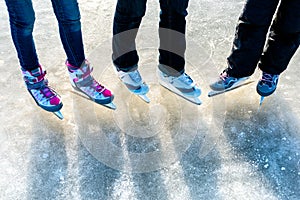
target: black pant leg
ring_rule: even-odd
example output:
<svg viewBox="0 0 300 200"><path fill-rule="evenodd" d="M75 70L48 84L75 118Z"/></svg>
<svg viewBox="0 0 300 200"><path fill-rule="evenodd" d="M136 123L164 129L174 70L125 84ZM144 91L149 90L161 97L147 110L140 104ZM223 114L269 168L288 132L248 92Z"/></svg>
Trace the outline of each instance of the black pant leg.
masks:
<svg viewBox="0 0 300 200"><path fill-rule="evenodd" d="M139 58L136 49L135 39L143 16L144 16L146 9L146 4L147 0L118 0L114 17L113 28L113 43L112 45L113 49L113 53L112 57L114 65L120 70L125 71L129 71L135 69L137 65Z"/></svg>
<svg viewBox="0 0 300 200"><path fill-rule="evenodd" d="M159 61L159 69L165 73L174 76L178 76L184 72L185 60L184 56L186 48L186 41L185 36L186 26L186 22L185 18L187 15L188 0L160 0L161 13L160 14L159 33L160 41L159 54L160 52Z"/></svg>
<svg viewBox="0 0 300 200"><path fill-rule="evenodd" d="M257 65L261 56L265 42L267 33L269 28L271 24L272 19L278 5L279 0L247 0L237 26L235 36L231 53L227 59L228 61L228 75L235 77L241 77L250 76L254 72Z"/></svg>
<svg viewBox="0 0 300 200"><path fill-rule="evenodd" d="M272 25L268 39L266 47L260 61L259 66L262 71L272 74L279 74L283 72L287 68L288 64L295 53L299 46L300 40L300 0L282 0L275 19Z"/></svg>

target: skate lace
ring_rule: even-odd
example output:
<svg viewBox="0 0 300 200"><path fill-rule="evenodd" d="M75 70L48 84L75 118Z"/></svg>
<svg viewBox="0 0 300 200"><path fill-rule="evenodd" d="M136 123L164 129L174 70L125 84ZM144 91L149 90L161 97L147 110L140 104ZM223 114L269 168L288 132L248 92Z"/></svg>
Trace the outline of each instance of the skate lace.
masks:
<svg viewBox="0 0 300 200"><path fill-rule="evenodd" d="M47 85L43 85L40 89L40 91L42 94L42 95L48 99L52 97L56 96L56 95L51 88Z"/></svg>
<svg viewBox="0 0 300 200"><path fill-rule="evenodd" d="M101 93L102 92L105 90L105 87L100 84L100 83L95 80L93 76L91 76L91 72L93 71L93 68L89 68L84 72L83 72L82 76L82 80L87 81L85 85L88 86L93 89L97 92Z"/></svg>
<svg viewBox="0 0 300 200"><path fill-rule="evenodd" d="M136 82L140 82L141 81L141 77L138 71L136 70L132 72L129 72L129 75L132 80Z"/></svg>
<svg viewBox="0 0 300 200"><path fill-rule="evenodd" d="M95 91L100 93L104 91L105 89L105 87L103 86L98 82L94 79L94 77L89 74L82 74L82 77L78 83L79 86L82 87L88 87Z"/></svg>
<svg viewBox="0 0 300 200"><path fill-rule="evenodd" d="M225 82L229 77L229 75L225 72L224 72L220 74L220 79L224 81Z"/></svg>
<svg viewBox="0 0 300 200"><path fill-rule="evenodd" d="M100 93L104 91L105 89L105 87L95 80L93 76L91 76L91 72L93 71L93 68L92 68L87 60L85 60L85 65L84 65L79 69L75 70L69 69L72 67L73 67L67 60L66 65L70 68L68 69L73 73L76 73L76 77L78 77L74 80L79 86L88 87L95 91Z"/></svg>
<svg viewBox="0 0 300 200"><path fill-rule="evenodd" d="M58 95L54 92L54 89L49 86L48 85L48 81L45 79L39 83L42 84L38 87L40 88L31 88L38 91L40 92L36 93L36 96L35 97L40 101L44 102L49 100Z"/></svg>
<svg viewBox="0 0 300 200"><path fill-rule="evenodd" d="M193 83L193 81L190 76L185 73L178 77L179 80L189 85Z"/></svg>
<svg viewBox="0 0 300 200"><path fill-rule="evenodd" d="M275 81L276 83L276 80L274 80L274 76L277 76L275 75L269 74L265 72L264 71L260 82L262 83L260 84L265 84L269 86L269 87L273 87L272 86L274 82L276 85Z"/></svg>
<svg viewBox="0 0 300 200"><path fill-rule="evenodd" d="M273 75L269 74L265 72L264 71L261 79L261 80L265 82L272 82L273 80Z"/></svg>
<svg viewBox="0 0 300 200"><path fill-rule="evenodd" d="M52 98L58 95L53 91L55 90L48 86L48 81L45 77L46 73L47 72L43 70L42 71L41 66L39 66L40 70L35 72L35 75L34 72L27 71L23 71L23 77L27 86L28 90L34 91L35 97L36 98L40 101L47 101Z"/></svg>
<svg viewBox="0 0 300 200"><path fill-rule="evenodd" d="M105 87L103 86L92 77L91 76L92 80L92 83L90 87L91 87L96 90L96 91L100 93L104 91L105 89Z"/></svg>

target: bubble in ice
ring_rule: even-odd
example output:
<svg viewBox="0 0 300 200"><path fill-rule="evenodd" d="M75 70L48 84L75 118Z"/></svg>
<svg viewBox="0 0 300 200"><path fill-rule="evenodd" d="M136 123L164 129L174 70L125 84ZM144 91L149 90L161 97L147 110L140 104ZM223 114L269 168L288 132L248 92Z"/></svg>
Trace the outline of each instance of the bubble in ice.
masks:
<svg viewBox="0 0 300 200"><path fill-rule="evenodd" d="M268 163L264 165L265 170L266 169L269 168L269 164Z"/></svg>
<svg viewBox="0 0 300 200"><path fill-rule="evenodd" d="M45 159L49 157L49 154L45 153L43 153L42 156L43 159Z"/></svg>

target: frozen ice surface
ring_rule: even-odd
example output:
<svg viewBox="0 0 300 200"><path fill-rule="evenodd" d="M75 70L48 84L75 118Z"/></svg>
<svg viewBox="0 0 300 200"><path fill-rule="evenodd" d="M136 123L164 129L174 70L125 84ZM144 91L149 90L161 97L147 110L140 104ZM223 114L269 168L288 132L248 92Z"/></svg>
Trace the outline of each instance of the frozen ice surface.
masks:
<svg viewBox="0 0 300 200"><path fill-rule="evenodd" d="M157 63L157 44L158 2L148 1L148 9L140 30L138 43L141 72L150 86L151 103L147 104L127 92L118 81L112 70L109 40L111 39L112 19L116 1L80 0L82 24L86 54L95 68L95 74L98 79L114 91L116 98L117 110L113 111L93 103L73 93L64 66L65 56L59 38L57 24L49 1L35 0L34 4L36 11L36 21L34 33L40 61L47 69L49 81L62 97L64 104L62 111L65 117L63 121L37 107L25 89L18 66L18 60L10 37L8 17L4 1L0 1L0 42L0 110L0 200L19 199L185 199L300 199L300 143L299 132L300 112L299 105L300 95L298 91L300 82L298 76L300 59L299 50L286 71L280 77L278 89L274 95L265 99L259 110L259 96L255 91L255 84L210 99L206 97L209 82L214 80L223 68L230 50L236 23L244 2L243 0L232 0L220 1L204 0L190 1L189 12L187 19L187 71L199 84L202 90L202 106L196 106L170 93L157 85L154 74ZM258 70L251 78L256 81L261 74Z"/></svg>

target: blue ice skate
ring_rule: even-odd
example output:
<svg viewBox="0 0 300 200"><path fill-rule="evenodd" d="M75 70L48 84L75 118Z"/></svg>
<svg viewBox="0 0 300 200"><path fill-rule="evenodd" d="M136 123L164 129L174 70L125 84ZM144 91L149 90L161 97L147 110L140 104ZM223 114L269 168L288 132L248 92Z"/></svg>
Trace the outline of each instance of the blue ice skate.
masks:
<svg viewBox="0 0 300 200"><path fill-rule="evenodd" d="M263 72L262 77L258 83L256 88L257 92L261 97L260 102L260 106L263 103L264 97L268 96L272 94L273 94L277 87L279 76L279 75L270 74L265 72Z"/></svg>
<svg viewBox="0 0 300 200"><path fill-rule="evenodd" d="M245 82L248 78L249 80L249 76L247 77L237 78L229 76L225 70L222 74L221 72L219 79L215 82L209 85L212 90L208 95L210 97L218 95L237 88L248 84L253 82L254 81L249 82Z"/></svg>
<svg viewBox="0 0 300 200"><path fill-rule="evenodd" d="M140 74L138 70L137 69L132 71L126 72L119 70L118 71L116 70L117 75L127 88L128 90L134 94L138 95L141 99L148 103L150 102L150 100L147 96L146 94L149 92L149 88L147 84L143 81Z"/></svg>

